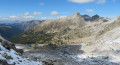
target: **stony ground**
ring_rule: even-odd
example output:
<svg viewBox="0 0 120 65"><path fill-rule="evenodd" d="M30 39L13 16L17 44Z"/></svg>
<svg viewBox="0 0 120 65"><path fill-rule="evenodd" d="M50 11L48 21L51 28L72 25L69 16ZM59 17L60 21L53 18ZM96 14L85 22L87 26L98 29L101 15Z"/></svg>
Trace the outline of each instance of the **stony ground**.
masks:
<svg viewBox="0 0 120 65"><path fill-rule="evenodd" d="M18 45L16 45L17 48L21 48L21 49L24 49L25 52L24 54L28 56L33 56L38 58L39 57L41 59L41 61L46 61L50 63L53 63L54 65L74 65L75 64L75 65L80 65L79 64L71 59L68 59L67 57L63 57L63 56L61 56L58 54L58 50L55 49L50 47L52 47L44 46L43 48L40 48L40 49L30 49L28 47L27 45L22 45L20 44L20 45L19 44ZM29 50L28 49L29 49Z"/></svg>
<svg viewBox="0 0 120 65"><path fill-rule="evenodd" d="M85 64L89 65L87 64L92 65L108 65L106 64L111 65L119 65L119 60L120 62L119 55L120 57L119 53L113 52L114 51L109 51L105 52L107 51L95 52L90 52L92 53L88 52L88 53L82 50L85 48L81 48L83 47L79 44L75 44L73 45L67 45L57 46L57 47L53 45L51 46L52 45L48 46L43 46L42 48L38 49L30 49L26 51L27 47L24 48L25 52L24 54L28 56L33 56L38 58L38 57L42 60L40 61L45 61L51 63L55 65L87 65ZM27 45L24 45L21 47L25 46ZM19 47L19 46L20 45L16 46Z"/></svg>

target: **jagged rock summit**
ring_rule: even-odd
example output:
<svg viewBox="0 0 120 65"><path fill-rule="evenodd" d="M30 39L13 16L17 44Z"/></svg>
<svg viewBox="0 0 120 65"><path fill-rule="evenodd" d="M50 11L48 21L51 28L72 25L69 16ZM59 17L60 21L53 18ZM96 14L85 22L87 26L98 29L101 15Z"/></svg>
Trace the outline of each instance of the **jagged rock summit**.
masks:
<svg viewBox="0 0 120 65"><path fill-rule="evenodd" d="M80 14L81 13L77 12L72 15L76 16L80 16Z"/></svg>

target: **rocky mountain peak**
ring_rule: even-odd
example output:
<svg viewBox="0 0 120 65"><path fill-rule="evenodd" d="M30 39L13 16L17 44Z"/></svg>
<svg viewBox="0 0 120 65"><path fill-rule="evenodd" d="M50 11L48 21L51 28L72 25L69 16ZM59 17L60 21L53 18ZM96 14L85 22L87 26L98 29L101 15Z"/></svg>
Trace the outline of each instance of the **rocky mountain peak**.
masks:
<svg viewBox="0 0 120 65"><path fill-rule="evenodd" d="M120 20L120 16L119 17L118 15L117 20Z"/></svg>
<svg viewBox="0 0 120 65"><path fill-rule="evenodd" d="M68 16L71 18L69 19L81 20L83 19L79 12L74 13L72 16Z"/></svg>
<svg viewBox="0 0 120 65"><path fill-rule="evenodd" d="M93 16L91 17L93 18L97 18L101 17L97 14Z"/></svg>
<svg viewBox="0 0 120 65"><path fill-rule="evenodd" d="M78 16L79 15L80 17L80 13L78 12L77 12L73 15Z"/></svg>
<svg viewBox="0 0 120 65"><path fill-rule="evenodd" d="M85 14L86 15L82 15L82 17L91 17L89 15Z"/></svg>
<svg viewBox="0 0 120 65"><path fill-rule="evenodd" d="M95 21L99 20L100 16L96 14L97 15L92 16L92 17L91 21Z"/></svg>

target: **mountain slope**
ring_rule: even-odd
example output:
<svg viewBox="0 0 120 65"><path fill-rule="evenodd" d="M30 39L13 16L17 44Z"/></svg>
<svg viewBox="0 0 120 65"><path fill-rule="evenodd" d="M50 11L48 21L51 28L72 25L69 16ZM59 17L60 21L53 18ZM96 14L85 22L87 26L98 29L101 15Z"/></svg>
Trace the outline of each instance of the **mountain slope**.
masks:
<svg viewBox="0 0 120 65"><path fill-rule="evenodd" d="M14 50L16 49L14 44L10 43L4 39L4 38L0 36L0 41L1 39L0 44L0 65L42 65L42 62L40 61L33 61L33 59L27 58L20 53Z"/></svg>
<svg viewBox="0 0 120 65"><path fill-rule="evenodd" d="M34 27L35 26L41 23L42 22L44 21L36 20L31 20L33 21L28 21L20 23L16 23L10 24L7 25L13 26L22 30L23 31L27 31Z"/></svg>
<svg viewBox="0 0 120 65"><path fill-rule="evenodd" d="M32 28L37 25L41 23L43 21L37 20L34 20L26 22L20 24L19 27L21 30L26 31L30 30Z"/></svg>
<svg viewBox="0 0 120 65"><path fill-rule="evenodd" d="M34 30L43 31L41 30L48 32L57 32L62 31L68 28L73 28L73 29L82 27L86 24L85 23L83 19L79 13L77 11L75 14L64 18L55 19L44 21L46 22L43 22L37 26L33 28L33 30L36 29Z"/></svg>
<svg viewBox="0 0 120 65"><path fill-rule="evenodd" d="M19 29L12 26L7 25L3 24L0 24L0 33L3 37L7 38L7 39L12 37L13 36L14 36L23 32L23 31Z"/></svg>
<svg viewBox="0 0 120 65"><path fill-rule="evenodd" d="M56 43L56 41L59 45L59 43L61 44L63 43L61 39L63 39L60 37L58 37L65 34L63 37L64 38L66 36L67 39L68 34L67 37L66 34L66 32L70 31L74 33L75 34L73 31L81 28L85 26L86 24L80 14L78 12L73 15L63 18L56 19L50 20L46 20L48 21L43 22L40 24L31 29L31 30L20 35L12 38L11 40L14 42L26 43L33 43L37 42L42 43ZM19 41L15 41L17 40L16 37L18 37ZM26 41L22 41L24 38L25 40ZM20 42L21 40L22 42ZM28 41L29 39L29 42ZM31 39L31 42L30 41Z"/></svg>
<svg viewBox="0 0 120 65"><path fill-rule="evenodd" d="M48 20L36 26L29 31L22 34L18 36L11 38L11 41L17 43L38 43L51 44L49 43L56 44L64 44L81 43L87 43L91 44L95 42L98 37L113 29L114 29L114 28L119 26L119 20L115 21L116 20L110 20L109 22L105 22L101 20L98 20L99 16L97 15L96 15L92 18L96 19L97 18L96 22L85 22L81 15L78 12L73 15L63 18L58 19ZM18 41L17 39L18 37Z"/></svg>

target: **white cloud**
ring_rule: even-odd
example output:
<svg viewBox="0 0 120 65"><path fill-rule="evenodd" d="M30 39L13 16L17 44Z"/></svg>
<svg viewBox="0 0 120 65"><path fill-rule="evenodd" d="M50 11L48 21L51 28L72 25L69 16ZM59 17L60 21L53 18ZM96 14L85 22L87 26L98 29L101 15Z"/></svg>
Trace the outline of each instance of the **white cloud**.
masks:
<svg viewBox="0 0 120 65"><path fill-rule="evenodd" d="M71 2L80 3L80 4L83 3L87 3L94 2L98 4L102 4L106 3L106 0L67 0ZM116 0L112 0L114 1Z"/></svg>
<svg viewBox="0 0 120 65"><path fill-rule="evenodd" d="M60 13L56 11L53 11L49 14L54 15L58 15Z"/></svg>
<svg viewBox="0 0 120 65"><path fill-rule="evenodd" d="M45 20L52 19L56 19L53 17L41 17L40 20Z"/></svg>
<svg viewBox="0 0 120 65"><path fill-rule="evenodd" d="M17 21L15 20L24 21L35 20L37 19L33 17L35 16L28 16L22 15L19 15L15 16L3 17L0 18L1 21Z"/></svg>
<svg viewBox="0 0 120 65"><path fill-rule="evenodd" d="M106 0L98 0L97 3L98 4L102 4L106 3Z"/></svg>
<svg viewBox="0 0 120 65"><path fill-rule="evenodd" d="M41 17L41 20L47 20L49 18L45 17Z"/></svg>
<svg viewBox="0 0 120 65"><path fill-rule="evenodd" d="M1 19L3 20L7 20L9 18L6 17L4 18Z"/></svg>
<svg viewBox="0 0 120 65"><path fill-rule="evenodd" d="M94 2L96 0L67 0L69 1L77 3L85 3Z"/></svg>
<svg viewBox="0 0 120 65"><path fill-rule="evenodd" d="M59 16L56 18L64 18L68 16L66 16Z"/></svg>
<svg viewBox="0 0 120 65"><path fill-rule="evenodd" d="M24 13L25 16L28 16L29 14L29 12Z"/></svg>
<svg viewBox="0 0 120 65"><path fill-rule="evenodd" d="M10 19L23 19L34 18L34 16L29 16L23 15L20 15L16 16L9 16Z"/></svg>
<svg viewBox="0 0 120 65"><path fill-rule="evenodd" d="M41 12L34 12L33 15L41 15L43 13Z"/></svg>
<svg viewBox="0 0 120 65"><path fill-rule="evenodd" d="M29 19L34 18L34 16L23 16L23 18Z"/></svg>
<svg viewBox="0 0 120 65"><path fill-rule="evenodd" d="M16 18L16 16L9 16L9 18Z"/></svg>
<svg viewBox="0 0 120 65"><path fill-rule="evenodd" d="M44 3L40 3L40 5L44 5Z"/></svg>
<svg viewBox="0 0 120 65"><path fill-rule="evenodd" d="M34 16L30 16L28 11L27 13L26 11L26 13L19 15L12 16L6 17L0 17L0 21L5 21L11 23L9 22L20 21L26 21L35 20L39 20L39 18L35 18ZM35 15L39 14L41 13L38 13Z"/></svg>
<svg viewBox="0 0 120 65"><path fill-rule="evenodd" d="M86 9L86 13L87 12L91 13L95 11L92 9Z"/></svg>

